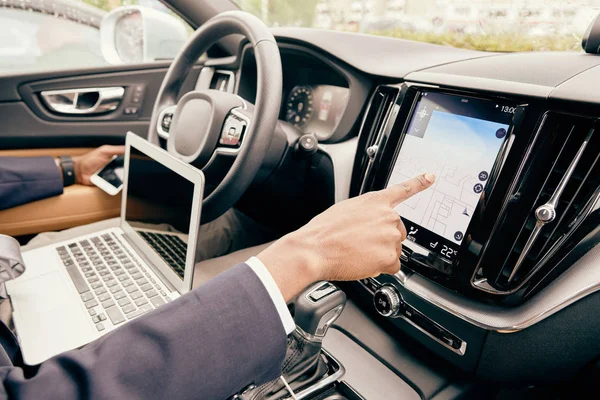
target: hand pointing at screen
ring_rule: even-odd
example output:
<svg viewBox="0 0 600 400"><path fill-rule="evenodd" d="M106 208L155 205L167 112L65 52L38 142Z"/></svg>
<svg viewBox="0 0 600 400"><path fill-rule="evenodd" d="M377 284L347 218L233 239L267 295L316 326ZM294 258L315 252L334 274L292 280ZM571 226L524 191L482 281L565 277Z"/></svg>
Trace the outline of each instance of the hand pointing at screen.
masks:
<svg viewBox="0 0 600 400"><path fill-rule="evenodd" d="M291 299L312 283L319 280L331 280L336 281L355 280L376 276L382 273L394 274L399 271L402 242L407 235L403 222L394 207L418 193L429 188L435 181L434 174L423 174L403 183L378 191L371 192L336 204L314 218L300 229L285 236L262 252L258 256L274 278L286 301Z"/></svg>

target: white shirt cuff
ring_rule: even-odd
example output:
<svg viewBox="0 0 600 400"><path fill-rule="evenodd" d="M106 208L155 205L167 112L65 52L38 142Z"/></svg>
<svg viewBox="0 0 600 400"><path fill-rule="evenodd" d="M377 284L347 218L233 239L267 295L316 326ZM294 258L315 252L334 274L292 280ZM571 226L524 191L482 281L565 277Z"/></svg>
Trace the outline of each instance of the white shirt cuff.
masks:
<svg viewBox="0 0 600 400"><path fill-rule="evenodd" d="M295 329L295 323L289 311L286 303L277 285L269 271L259 259L255 257L251 257L246 263L256 274L263 284L271 298L279 315L285 331L287 335L291 334Z"/></svg>

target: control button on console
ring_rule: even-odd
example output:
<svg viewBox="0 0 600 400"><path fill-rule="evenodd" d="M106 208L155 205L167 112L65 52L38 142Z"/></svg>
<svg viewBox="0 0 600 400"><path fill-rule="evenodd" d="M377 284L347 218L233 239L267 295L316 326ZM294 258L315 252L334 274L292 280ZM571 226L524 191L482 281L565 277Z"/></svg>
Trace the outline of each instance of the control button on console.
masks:
<svg viewBox="0 0 600 400"><path fill-rule="evenodd" d="M397 289L391 286L383 286L376 291L374 295L374 304L377 311L382 315L388 317L393 317L397 316L400 311L402 303L403 303L401 295L398 293Z"/></svg>
<svg viewBox="0 0 600 400"><path fill-rule="evenodd" d="M366 278L359 281L372 292L375 293L377 290L381 285L379 282L372 278Z"/></svg>

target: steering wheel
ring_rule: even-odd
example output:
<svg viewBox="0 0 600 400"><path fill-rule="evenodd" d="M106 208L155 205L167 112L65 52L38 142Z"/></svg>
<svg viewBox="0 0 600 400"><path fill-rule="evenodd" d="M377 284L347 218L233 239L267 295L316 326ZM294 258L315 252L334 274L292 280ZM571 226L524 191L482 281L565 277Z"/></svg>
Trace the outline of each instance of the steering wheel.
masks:
<svg viewBox="0 0 600 400"><path fill-rule="evenodd" d="M220 216L233 206L246 190L259 170L273 138L281 104L282 88L282 69L279 49L273 36L266 25L259 19L251 14L241 11L229 11L211 18L196 31L172 63L165 76L155 102L147 138L150 142L161 146L174 156L205 171L217 157L229 156L236 157L221 182L209 182L216 187L204 200L202 207L202 223L209 222ZM257 66L257 88L256 103L253 107L237 95L213 90L194 90L178 99L182 85L197 60L218 40L230 34L240 34L246 37L253 47ZM166 108L175 109L167 140L160 139L157 132Z"/></svg>

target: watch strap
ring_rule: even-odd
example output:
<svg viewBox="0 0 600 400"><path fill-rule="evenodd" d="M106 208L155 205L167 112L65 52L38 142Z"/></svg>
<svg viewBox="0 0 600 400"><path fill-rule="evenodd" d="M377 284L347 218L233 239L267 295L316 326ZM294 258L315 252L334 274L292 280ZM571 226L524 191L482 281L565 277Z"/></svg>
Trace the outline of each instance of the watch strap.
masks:
<svg viewBox="0 0 600 400"><path fill-rule="evenodd" d="M58 157L61 166L63 179L63 183L64 187L66 187L74 184L76 179L75 176L75 169L74 163L72 157L68 156L60 156Z"/></svg>

